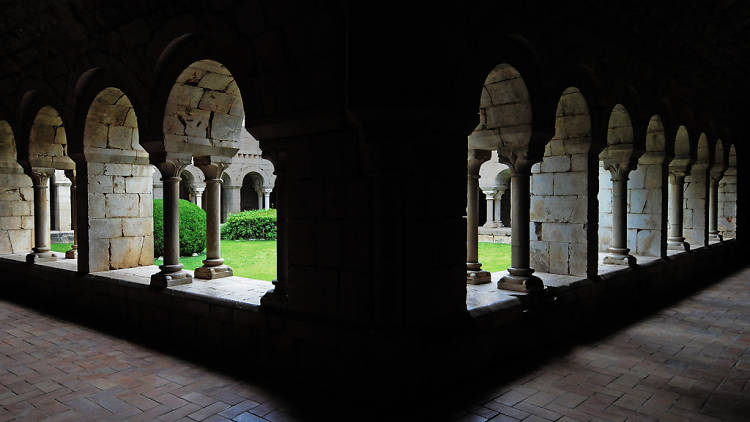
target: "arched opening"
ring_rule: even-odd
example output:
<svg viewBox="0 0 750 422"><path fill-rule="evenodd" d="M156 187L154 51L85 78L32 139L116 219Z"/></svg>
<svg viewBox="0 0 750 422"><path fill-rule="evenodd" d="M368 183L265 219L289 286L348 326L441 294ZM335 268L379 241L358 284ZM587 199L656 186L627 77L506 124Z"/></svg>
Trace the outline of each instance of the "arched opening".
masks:
<svg viewBox="0 0 750 422"><path fill-rule="evenodd" d="M255 172L250 172L244 176L240 192L241 197L240 204L240 208L242 211L249 210L261 209L263 204L263 177L259 174Z"/></svg>
<svg viewBox="0 0 750 422"><path fill-rule="evenodd" d="M15 137L9 122L2 120L0 124L0 176L3 180L3 193L0 197L0 207L9 211L13 218L0 218L0 253L4 254L11 253L24 253L30 251L33 245L32 236L34 224L33 213L34 205L31 179L23 173L21 166L17 162L17 154Z"/></svg>
<svg viewBox="0 0 750 422"><path fill-rule="evenodd" d="M599 189L598 193L599 211L599 219L598 238L599 250L606 253L603 259L603 264L634 266L636 262L635 257L630 253L635 247L635 238L632 231L628 230L628 183L629 175L633 167L634 134L633 127L628 111L623 105L617 104L613 108L608 121L607 146L599 155Z"/></svg>
<svg viewBox="0 0 750 422"><path fill-rule="evenodd" d="M83 136L84 140L84 155L87 162L88 174L81 177L88 182L88 199L85 210L88 221L87 265L90 272L153 265L153 169L149 163L148 154L139 144L137 117L132 104L125 93L116 87L108 87L99 92L90 105L86 118Z"/></svg>
<svg viewBox="0 0 750 422"><path fill-rule="evenodd" d="M708 210L710 149L708 139L705 133L701 133L698 140L696 157L684 179L683 222L683 235L692 248L702 247L708 245Z"/></svg>
<svg viewBox="0 0 750 422"><path fill-rule="evenodd" d="M689 250L690 245L686 240L684 232L684 221L686 216L685 209L685 178L690 172L691 165L693 164L693 158L691 154L691 142L686 126L680 126L677 131L674 143L674 156L670 162L668 168L669 172L668 179L669 183L668 190L668 225L669 229L667 241L667 249L675 251L684 251Z"/></svg>

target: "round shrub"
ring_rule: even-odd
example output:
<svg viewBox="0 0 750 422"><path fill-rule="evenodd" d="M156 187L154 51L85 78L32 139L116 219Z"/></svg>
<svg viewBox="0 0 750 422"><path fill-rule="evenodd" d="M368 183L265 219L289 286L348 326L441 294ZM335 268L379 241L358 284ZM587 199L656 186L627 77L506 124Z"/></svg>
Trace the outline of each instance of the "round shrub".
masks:
<svg viewBox="0 0 750 422"><path fill-rule="evenodd" d="M180 256L189 256L195 253L200 253L206 248L206 213L198 206L188 201L179 199L179 222ZM155 199L153 207L154 231L154 253L155 257L163 256L164 252L163 202L161 199Z"/></svg>
<svg viewBox="0 0 750 422"><path fill-rule="evenodd" d="M222 225L221 233L222 239L238 240L245 239L275 240L277 236L277 216L275 208L267 210L251 210L229 215L225 224Z"/></svg>

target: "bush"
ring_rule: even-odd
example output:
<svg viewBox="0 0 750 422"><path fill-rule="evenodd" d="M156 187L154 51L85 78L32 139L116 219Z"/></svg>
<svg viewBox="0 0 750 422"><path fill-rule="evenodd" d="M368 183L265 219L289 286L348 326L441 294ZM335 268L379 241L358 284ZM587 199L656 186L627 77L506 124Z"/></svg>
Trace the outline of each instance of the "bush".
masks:
<svg viewBox="0 0 750 422"><path fill-rule="evenodd" d="M267 210L250 210L230 215L221 230L222 239L238 240L241 239L256 239L275 240L277 236L277 216L275 208Z"/></svg>
<svg viewBox="0 0 750 422"><path fill-rule="evenodd" d="M180 256L189 256L195 253L202 253L206 246L206 213L198 206L188 201L180 199L179 202L179 222ZM154 230L154 253L155 257L163 256L164 252L163 202L161 199L155 199L153 206Z"/></svg>

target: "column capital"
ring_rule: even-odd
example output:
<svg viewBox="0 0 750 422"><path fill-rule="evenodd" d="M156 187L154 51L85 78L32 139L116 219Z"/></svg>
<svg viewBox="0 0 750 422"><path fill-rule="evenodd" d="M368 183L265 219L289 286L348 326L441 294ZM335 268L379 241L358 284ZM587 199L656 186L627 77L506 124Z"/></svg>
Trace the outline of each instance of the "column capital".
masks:
<svg viewBox="0 0 750 422"><path fill-rule="evenodd" d="M179 178L184 168L192 163L186 159L165 159L167 160L154 164L160 171L163 179L172 178Z"/></svg>
<svg viewBox="0 0 750 422"><path fill-rule="evenodd" d="M490 160L492 152L488 150L474 149L468 149L467 174L469 176L474 176L478 177L480 168L483 163Z"/></svg>
<svg viewBox="0 0 750 422"><path fill-rule="evenodd" d="M224 172L229 166L232 163L223 157L202 156L194 158L194 163L203 173L206 179L221 179Z"/></svg>
<svg viewBox="0 0 750 422"><path fill-rule="evenodd" d="M29 174L35 187L39 186L42 187L47 187L47 181L55 174L55 169L51 168L46 168L32 167Z"/></svg>
<svg viewBox="0 0 750 422"><path fill-rule="evenodd" d="M269 195L273 192L273 188L264 188L263 190L265 195Z"/></svg>
<svg viewBox="0 0 750 422"><path fill-rule="evenodd" d="M611 173L611 181L615 182L622 180L627 181L628 179L629 173L631 170L630 166L626 163L614 161L609 162L605 161L603 167Z"/></svg>
<svg viewBox="0 0 750 422"><path fill-rule="evenodd" d="M76 170L65 170L64 173L66 177L70 180L73 186L77 185L76 184Z"/></svg>
<svg viewBox="0 0 750 422"><path fill-rule="evenodd" d="M686 173L681 171L670 171L668 177L670 185L671 184L681 184L683 183L686 176Z"/></svg>
<svg viewBox="0 0 750 422"><path fill-rule="evenodd" d="M497 190L495 189L490 189L484 190L483 188L483 192L486 196L488 200L493 199L497 192Z"/></svg>

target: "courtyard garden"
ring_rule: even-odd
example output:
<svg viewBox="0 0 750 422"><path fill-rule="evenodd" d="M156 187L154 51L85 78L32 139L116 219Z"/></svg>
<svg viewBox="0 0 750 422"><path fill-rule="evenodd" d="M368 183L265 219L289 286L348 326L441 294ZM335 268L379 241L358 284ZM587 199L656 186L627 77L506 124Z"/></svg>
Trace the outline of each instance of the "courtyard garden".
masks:
<svg viewBox="0 0 750 422"><path fill-rule="evenodd" d="M253 279L272 281L276 274L276 209L245 211L231 215L221 228L221 255L227 265L232 267L234 275ZM206 259L205 250L205 231L206 223L204 211L188 201L180 200L180 261L185 269L193 270L203 265L202 260ZM508 244L479 242L479 257L484 269L491 272L502 271L510 266L511 248ZM154 200L154 265L161 265L163 252L163 200ZM67 243L52 244L52 250L56 252L64 252L70 249L71 245Z"/></svg>

